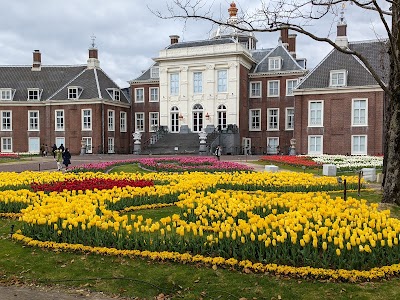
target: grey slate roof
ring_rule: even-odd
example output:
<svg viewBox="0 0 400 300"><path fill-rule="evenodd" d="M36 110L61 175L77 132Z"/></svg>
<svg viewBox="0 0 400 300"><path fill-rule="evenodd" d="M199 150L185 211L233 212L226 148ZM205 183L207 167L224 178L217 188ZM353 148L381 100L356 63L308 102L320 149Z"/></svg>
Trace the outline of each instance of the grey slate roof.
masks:
<svg viewBox="0 0 400 300"><path fill-rule="evenodd" d="M29 88L37 88L43 90L41 101L50 100L67 100L68 96L68 86L79 86L83 88L83 92L79 99L105 99L112 100L106 90L108 88L120 88L100 69L87 69L86 65L78 66L42 66L40 71L32 71L30 66L0 66L0 88L11 88L16 90L13 101L27 101ZM128 99L124 93L121 93L120 102L129 103ZM96 70L101 93L101 97L99 96L97 82L95 76L95 70Z"/></svg>
<svg viewBox="0 0 400 300"><path fill-rule="evenodd" d="M297 88L298 89L306 89L329 88L330 72L332 70L347 70L347 86L351 87L377 85L377 83L370 73L365 67L363 63L356 57L351 55L345 54L335 49L333 49L309 74ZM362 54L369 62L384 82L388 83L389 65L389 58L387 53L385 44L380 41L367 41L361 42L349 43L349 48Z"/></svg>
<svg viewBox="0 0 400 300"><path fill-rule="evenodd" d="M131 81L147 81L152 80L157 81L160 79L158 78L151 78L151 68L152 68L159 65L158 62L156 62L149 68L138 77Z"/></svg>
<svg viewBox="0 0 400 300"><path fill-rule="evenodd" d="M219 45L223 44L236 43L234 39L230 38L220 38L222 39L202 40L198 41L182 42L177 43L169 45L166 49L174 49L192 47L196 47L214 45Z"/></svg>
<svg viewBox="0 0 400 300"><path fill-rule="evenodd" d="M261 59L259 61L257 65L254 69L253 73L281 72L299 70L304 70L296 61L290 54L286 49L286 48L281 45L280 45L275 48L271 50ZM280 57L282 58L282 62L281 69L279 70L269 70L269 66L268 59L273 57Z"/></svg>

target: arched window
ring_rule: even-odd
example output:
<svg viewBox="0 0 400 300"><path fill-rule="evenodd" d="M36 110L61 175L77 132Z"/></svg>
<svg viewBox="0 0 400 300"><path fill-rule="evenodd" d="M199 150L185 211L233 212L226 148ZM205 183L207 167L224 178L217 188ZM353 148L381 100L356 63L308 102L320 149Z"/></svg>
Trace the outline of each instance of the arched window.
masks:
<svg viewBox="0 0 400 300"><path fill-rule="evenodd" d="M174 106L171 109L171 132L179 132L179 111L178 107Z"/></svg>
<svg viewBox="0 0 400 300"><path fill-rule="evenodd" d="M218 106L217 111L218 122L217 127L219 131L227 128L227 109L225 105L222 104Z"/></svg>
<svg viewBox="0 0 400 300"><path fill-rule="evenodd" d="M200 104L195 104L193 107L192 117L193 125L193 132L200 132L203 128L203 106Z"/></svg>

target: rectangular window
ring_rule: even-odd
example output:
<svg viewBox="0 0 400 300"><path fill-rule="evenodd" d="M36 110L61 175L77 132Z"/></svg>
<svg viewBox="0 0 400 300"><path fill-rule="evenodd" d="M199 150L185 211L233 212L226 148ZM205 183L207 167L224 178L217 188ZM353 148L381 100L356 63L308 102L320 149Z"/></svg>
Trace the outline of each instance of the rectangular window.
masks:
<svg viewBox="0 0 400 300"><path fill-rule="evenodd" d="M40 90L38 89L28 89L28 99L26 100L31 101L36 101L40 100Z"/></svg>
<svg viewBox="0 0 400 300"><path fill-rule="evenodd" d="M150 71L150 77L153 78L159 78L159 67L152 67Z"/></svg>
<svg viewBox="0 0 400 300"><path fill-rule="evenodd" d="M127 132L127 113L125 112L120 112L120 132Z"/></svg>
<svg viewBox="0 0 400 300"><path fill-rule="evenodd" d="M149 88L150 100L148 101L153 102L159 102L159 88L157 87L151 87Z"/></svg>
<svg viewBox="0 0 400 300"><path fill-rule="evenodd" d="M332 87L339 86L346 86L347 84L347 71L345 70L334 70L330 71L330 86L334 86Z"/></svg>
<svg viewBox="0 0 400 300"><path fill-rule="evenodd" d="M58 131L64 131L64 110L55 110L55 130Z"/></svg>
<svg viewBox="0 0 400 300"><path fill-rule="evenodd" d="M1 111L1 130L4 131L11 131L12 129L12 111Z"/></svg>
<svg viewBox="0 0 400 300"><path fill-rule="evenodd" d="M218 93L227 92L227 70L218 70L217 73L217 89Z"/></svg>
<svg viewBox="0 0 400 300"><path fill-rule="evenodd" d="M267 154L279 154L279 138L277 137L273 137L271 138L267 138Z"/></svg>
<svg viewBox="0 0 400 300"><path fill-rule="evenodd" d="M0 89L0 100L12 100L12 89Z"/></svg>
<svg viewBox="0 0 400 300"><path fill-rule="evenodd" d="M202 72L194 72L193 75L193 93L198 94L203 92L203 79Z"/></svg>
<svg viewBox="0 0 400 300"><path fill-rule="evenodd" d="M289 79L291 80L286 80L286 96L293 96L293 92L294 88L297 84L297 79Z"/></svg>
<svg viewBox="0 0 400 300"><path fill-rule="evenodd" d="M114 137L108 137L108 153L115 153L115 144Z"/></svg>
<svg viewBox="0 0 400 300"><path fill-rule="evenodd" d="M294 130L294 108L286 108L286 115L285 130Z"/></svg>
<svg viewBox="0 0 400 300"><path fill-rule="evenodd" d="M267 96L270 97L278 97L279 95L279 83L281 83L277 80L273 80L275 81L268 81L268 92Z"/></svg>
<svg viewBox="0 0 400 300"><path fill-rule="evenodd" d="M367 99L353 99L352 104L352 126L367 126L368 124L368 112Z"/></svg>
<svg viewBox="0 0 400 300"><path fill-rule="evenodd" d="M309 136L308 139L308 154L312 155L313 154L323 154L323 136L321 135L316 135L314 136Z"/></svg>
<svg viewBox="0 0 400 300"><path fill-rule="evenodd" d="M253 109L249 110L249 130L252 131L257 131L261 130L261 110L259 109Z"/></svg>
<svg viewBox="0 0 400 300"><path fill-rule="evenodd" d="M178 95L179 93L179 73L171 73L170 76L170 94L173 95Z"/></svg>
<svg viewBox="0 0 400 300"><path fill-rule="evenodd" d="M69 87L68 90L68 99L79 99L80 96L83 90L81 87Z"/></svg>
<svg viewBox="0 0 400 300"><path fill-rule="evenodd" d="M159 122L159 113L157 112L150 112L149 115L149 130L150 132L154 132L158 130Z"/></svg>
<svg viewBox="0 0 400 300"><path fill-rule="evenodd" d="M144 132L144 113L140 112L141 113L135 113L135 132Z"/></svg>
<svg viewBox="0 0 400 300"><path fill-rule="evenodd" d="M82 112L82 130L85 131L92 130L92 110L90 109L83 109Z"/></svg>
<svg viewBox="0 0 400 300"><path fill-rule="evenodd" d="M82 137L82 139L85 143L86 147L86 153L91 154L92 152L92 138L90 137Z"/></svg>
<svg viewBox="0 0 400 300"><path fill-rule="evenodd" d="M257 98L261 97L261 82L250 82L250 97L257 97Z"/></svg>
<svg viewBox="0 0 400 300"><path fill-rule="evenodd" d="M28 130L31 131L39 131L39 111L28 111Z"/></svg>
<svg viewBox="0 0 400 300"><path fill-rule="evenodd" d="M135 91L135 101L136 103L140 103L144 102L144 89L142 88L136 88Z"/></svg>
<svg viewBox="0 0 400 300"><path fill-rule="evenodd" d="M272 131L280 130L279 129L279 109L275 108L272 108L267 110L267 130Z"/></svg>
<svg viewBox="0 0 400 300"><path fill-rule="evenodd" d="M351 154L354 155L367 155L367 136L365 135L353 135L352 138L352 149Z"/></svg>
<svg viewBox="0 0 400 300"><path fill-rule="evenodd" d="M269 69L270 71L275 70L280 70L281 68L281 58L279 57L271 57L273 58L269 58L268 61Z"/></svg>
<svg viewBox="0 0 400 300"><path fill-rule="evenodd" d="M319 127L323 126L323 101L310 101L309 104L309 113L308 126L311 127Z"/></svg>
<svg viewBox="0 0 400 300"><path fill-rule="evenodd" d="M13 152L12 149L12 138L10 137L4 137L2 138L1 139L1 152Z"/></svg>
<svg viewBox="0 0 400 300"><path fill-rule="evenodd" d="M108 110L108 131L115 131L115 111L113 110Z"/></svg>

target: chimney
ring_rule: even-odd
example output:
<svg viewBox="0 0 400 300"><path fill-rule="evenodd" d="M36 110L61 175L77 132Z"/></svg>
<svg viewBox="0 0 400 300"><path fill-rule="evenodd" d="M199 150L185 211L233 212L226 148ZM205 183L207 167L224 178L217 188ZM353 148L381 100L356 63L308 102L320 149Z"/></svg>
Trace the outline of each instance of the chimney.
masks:
<svg viewBox="0 0 400 300"><path fill-rule="evenodd" d="M87 61L87 68L90 69L99 68L100 66L100 62L98 59L98 49L93 46L90 48L89 49L89 57Z"/></svg>
<svg viewBox="0 0 400 300"><path fill-rule="evenodd" d="M290 54L291 54L293 58L296 58L296 40L297 34L289 34L288 37L288 50Z"/></svg>
<svg viewBox="0 0 400 300"><path fill-rule="evenodd" d="M283 46L287 49L289 44L288 32L288 28L286 27L282 27L281 30L281 41Z"/></svg>
<svg viewBox="0 0 400 300"><path fill-rule="evenodd" d="M339 22L337 24L337 36L335 42L339 47L344 48L348 48L347 28L347 24L345 19L343 15L344 13L342 10L341 15Z"/></svg>
<svg viewBox="0 0 400 300"><path fill-rule="evenodd" d="M40 50L34 50L33 54L33 58L32 71L40 71L41 69L41 55Z"/></svg>
<svg viewBox="0 0 400 300"><path fill-rule="evenodd" d="M171 46L173 44L175 44L179 42L179 36L177 35L171 35L169 36L170 38L170 42Z"/></svg>

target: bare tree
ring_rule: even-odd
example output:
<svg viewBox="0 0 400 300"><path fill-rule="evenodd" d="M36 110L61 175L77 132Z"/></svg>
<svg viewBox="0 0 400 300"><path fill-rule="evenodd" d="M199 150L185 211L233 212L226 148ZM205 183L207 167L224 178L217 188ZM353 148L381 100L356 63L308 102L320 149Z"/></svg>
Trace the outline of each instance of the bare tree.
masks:
<svg viewBox="0 0 400 300"><path fill-rule="evenodd" d="M250 11L242 11L235 23L230 23L220 17L215 17L213 7L205 0L174 0L167 5L168 9L168 14L154 11L157 16L164 19L181 19L185 20L194 19L206 20L218 25L227 25L242 31L255 32L273 32L286 28L307 36L316 41L327 43L342 53L356 56L365 66L385 93L384 150L383 177L383 197L382 202L400 204L400 59L400 42L399 21L400 0L283 0L259 1L258 7ZM344 5L353 5L353 8L374 14L385 29L388 37L381 42L386 44L388 56L390 61L389 80L381 78L366 57L360 53L351 49L341 47L328 37L315 34L313 30L317 24L327 18L334 20L338 18L340 12Z"/></svg>

